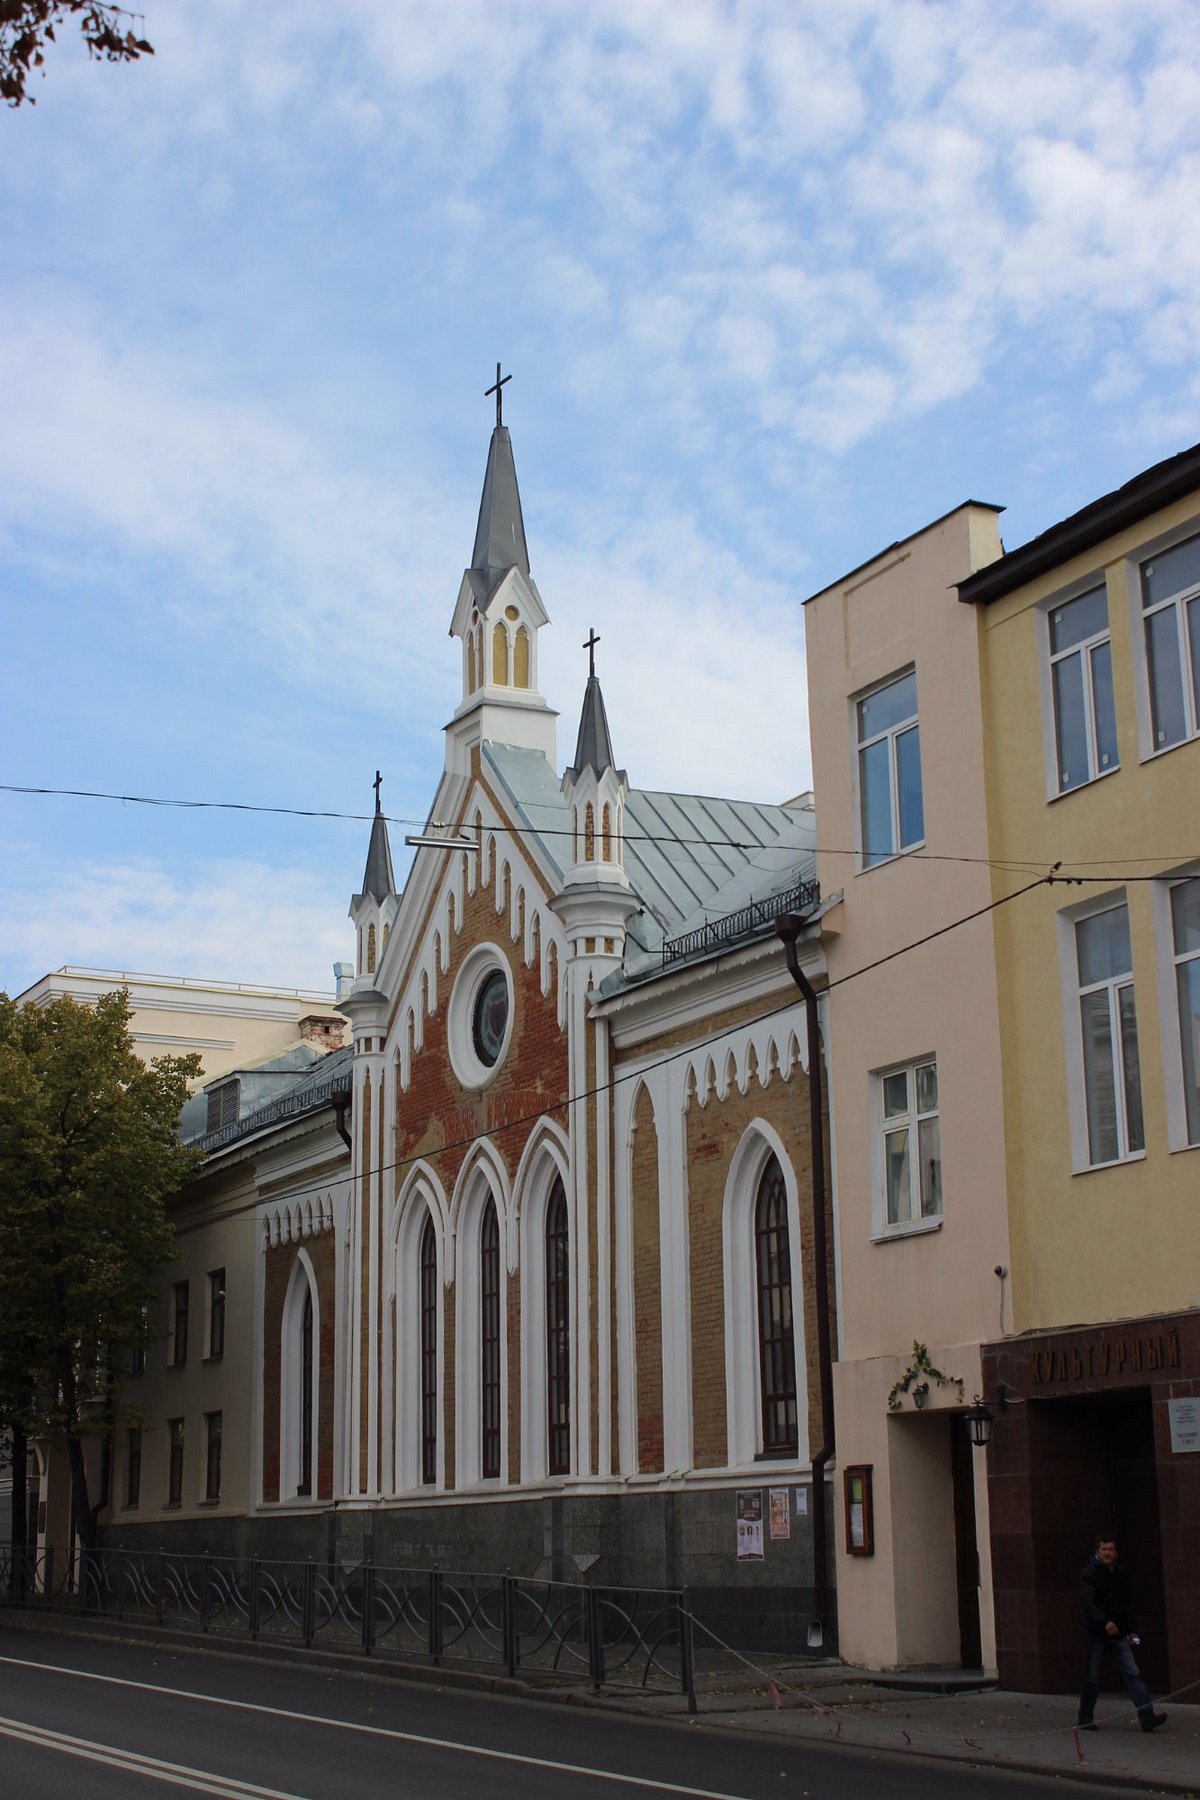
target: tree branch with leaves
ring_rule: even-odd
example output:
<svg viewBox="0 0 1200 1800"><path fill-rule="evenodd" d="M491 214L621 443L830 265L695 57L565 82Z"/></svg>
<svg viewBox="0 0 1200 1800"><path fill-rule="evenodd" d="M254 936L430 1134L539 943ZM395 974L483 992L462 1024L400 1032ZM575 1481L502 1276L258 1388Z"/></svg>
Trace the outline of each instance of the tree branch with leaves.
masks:
<svg viewBox="0 0 1200 1800"><path fill-rule="evenodd" d="M44 70L46 46L56 42L57 27L73 22L79 25L91 59L126 63L154 53L152 45L139 33L144 26L144 17L100 0L0 0L0 98L11 107L37 103L27 88L32 73Z"/></svg>
<svg viewBox="0 0 1200 1800"><path fill-rule="evenodd" d="M20 1007L0 994L0 1425L65 1445L71 1473L77 1530L84 1546L93 1545L99 1504L89 1493L83 1442L110 1436L119 1375L135 1345L141 1343L156 1270L175 1254L165 1203L203 1158L178 1140L179 1114L200 1061L196 1056L141 1062L129 1040L129 997L123 989L88 1007L63 997L44 1008Z"/></svg>

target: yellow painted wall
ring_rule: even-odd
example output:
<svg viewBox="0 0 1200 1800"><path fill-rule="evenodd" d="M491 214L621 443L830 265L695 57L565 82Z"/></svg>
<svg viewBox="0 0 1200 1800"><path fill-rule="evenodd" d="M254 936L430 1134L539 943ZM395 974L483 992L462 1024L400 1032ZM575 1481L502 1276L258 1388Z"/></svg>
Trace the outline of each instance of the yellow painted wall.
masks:
<svg viewBox="0 0 1200 1800"><path fill-rule="evenodd" d="M994 914L1001 1020L1015 1330L1165 1311L1200 1304L1200 1149L1171 1146L1165 1078L1179 1050L1174 991L1164 950L1164 885L1144 878L1180 873L1200 855L1200 739L1151 757L1138 570L1164 534L1191 523L1200 532L1199 493L981 610L981 649L991 855L1039 871L1061 860L1065 871L1093 877L1082 886L1043 886ZM1093 1170L1072 1154L1069 1034L1080 1033L1073 965L1064 979L1060 940L1073 943L1059 916L1109 893L1129 907L1145 1133L1144 1157ZM1057 796L1045 616L1048 603L1083 591L1101 578L1107 587L1120 767L1066 795ZM995 868L992 887L997 898L1029 878Z"/></svg>

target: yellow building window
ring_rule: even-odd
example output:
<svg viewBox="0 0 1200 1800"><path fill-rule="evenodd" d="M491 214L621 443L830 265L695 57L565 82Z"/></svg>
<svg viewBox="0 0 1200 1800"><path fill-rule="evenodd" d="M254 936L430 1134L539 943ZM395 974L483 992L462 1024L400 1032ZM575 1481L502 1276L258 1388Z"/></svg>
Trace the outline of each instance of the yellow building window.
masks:
<svg viewBox="0 0 1200 1800"><path fill-rule="evenodd" d="M374 973L376 966L376 926L372 924L368 927L367 938L367 960L366 967L368 973Z"/></svg>
<svg viewBox="0 0 1200 1800"><path fill-rule="evenodd" d="M503 623L497 621L493 633L493 682L503 685L508 685L508 642L507 633Z"/></svg>
<svg viewBox="0 0 1200 1800"><path fill-rule="evenodd" d="M530 636L526 627L522 625L517 629L514 651L514 674L513 683L515 687L527 689L530 685Z"/></svg>
<svg viewBox="0 0 1200 1800"><path fill-rule="evenodd" d="M584 861L591 862L595 860L595 819L593 805L588 802L585 812L585 828Z"/></svg>

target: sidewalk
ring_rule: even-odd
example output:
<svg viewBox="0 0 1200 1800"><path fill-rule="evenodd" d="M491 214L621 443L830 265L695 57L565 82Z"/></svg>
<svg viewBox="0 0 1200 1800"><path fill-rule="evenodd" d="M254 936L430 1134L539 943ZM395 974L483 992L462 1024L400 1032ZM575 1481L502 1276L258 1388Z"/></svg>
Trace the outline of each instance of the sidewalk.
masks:
<svg viewBox="0 0 1200 1800"><path fill-rule="evenodd" d="M1103 1694L1097 1713L1098 1732L1075 1734L1077 1698L1003 1692L993 1688L952 1692L927 1692L913 1686L885 1686L840 1664L793 1664L772 1669L779 1706L756 1675L698 1692L695 1726L750 1732L762 1737L851 1746L1024 1771L1185 1796L1200 1796L1200 1704L1162 1703L1169 1722L1152 1734L1143 1733L1124 1693ZM613 1707L647 1716L689 1718L683 1698L659 1694L643 1697L576 1693L573 1698L586 1704Z"/></svg>
<svg viewBox="0 0 1200 1800"><path fill-rule="evenodd" d="M372 1659L275 1644L251 1646L244 1641L49 1613L35 1614L4 1610L0 1618L31 1633L65 1633L185 1647L209 1653L329 1667L367 1678L409 1680L614 1711L700 1729L743 1732L784 1741L849 1747L1015 1770L1200 1799L1200 1704L1161 1703L1169 1722L1153 1734L1143 1734L1124 1693L1103 1694L1097 1712L1098 1732L1074 1734L1077 1698L1001 1692L995 1688L962 1689L962 1671L875 1678L839 1663L763 1659L768 1666L700 1670L697 1676L697 1712L691 1715L683 1694L613 1686L602 1691L551 1683L530 1673L523 1679L397 1660ZM939 1692L919 1683L959 1689Z"/></svg>

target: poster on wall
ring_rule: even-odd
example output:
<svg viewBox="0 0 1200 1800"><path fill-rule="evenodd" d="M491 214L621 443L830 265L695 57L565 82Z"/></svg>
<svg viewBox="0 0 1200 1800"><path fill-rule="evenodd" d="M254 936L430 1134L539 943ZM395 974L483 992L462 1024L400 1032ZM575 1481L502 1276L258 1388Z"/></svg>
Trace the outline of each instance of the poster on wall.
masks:
<svg viewBox="0 0 1200 1800"><path fill-rule="evenodd" d="M769 1506L770 1536L773 1541L788 1540L791 1536L789 1502L789 1490L785 1488L770 1488L769 1493Z"/></svg>
<svg viewBox="0 0 1200 1800"><path fill-rule="evenodd" d="M1172 1453L1200 1452L1200 1400L1188 1397L1173 1397L1168 1400L1168 1408Z"/></svg>
<svg viewBox="0 0 1200 1800"><path fill-rule="evenodd" d="M764 1555L762 1490L737 1490L737 1560L762 1560Z"/></svg>
<svg viewBox="0 0 1200 1800"><path fill-rule="evenodd" d="M806 1485L795 1488L795 1512L797 1517L807 1516L809 1511L809 1489Z"/></svg>

